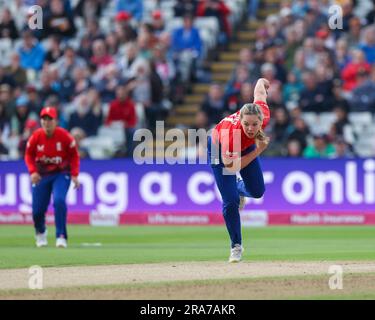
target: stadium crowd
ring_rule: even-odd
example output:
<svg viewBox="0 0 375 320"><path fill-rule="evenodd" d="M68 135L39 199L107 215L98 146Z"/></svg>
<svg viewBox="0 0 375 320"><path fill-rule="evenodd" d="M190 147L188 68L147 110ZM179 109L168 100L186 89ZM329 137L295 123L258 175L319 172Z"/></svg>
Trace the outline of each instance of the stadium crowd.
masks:
<svg viewBox="0 0 375 320"><path fill-rule="evenodd" d="M134 147L132 136L137 128L155 129L155 121L165 119L175 103L181 102L193 82L202 80L202 62L205 58L205 48L200 32L193 24L194 17L217 17L220 31L217 36L217 46L226 45L233 35L229 21L230 9L224 0L193 0L173 1L173 16L183 18L183 24L167 31L168 18L161 8L164 0L16 0L1 4L0 33L0 159L16 159L22 157L28 137L39 125L39 112L44 105L55 106L59 109L59 124L73 134L78 142L97 135L101 127L120 123L125 129L125 141L113 156L130 156ZM374 123L369 124L367 133L361 127L349 126L351 114L360 112L368 118L368 112L375 113L375 36L374 9L357 15L358 3L350 0L337 1L343 8L343 29L328 28L329 6L335 1L301 0L282 0L279 13L268 16L257 30L255 43L240 51L238 64L226 86L213 83L197 117L197 127L210 128L225 115L237 111L244 102L251 101L254 82L259 76L270 80L269 103L273 111L272 121L268 133L273 141L265 155L272 156L337 157L359 155L355 146L359 139L370 134L375 142ZM28 23L31 16L30 7L35 4L43 8L43 29L30 29ZM249 19L256 19L257 1L249 1ZM88 157L91 153L83 145L80 149L81 158ZM370 147L367 141L357 144L362 148ZM146 11L146 2L153 3ZM371 153L375 153L373 142Z"/></svg>
<svg viewBox="0 0 375 320"><path fill-rule="evenodd" d="M358 10L361 4L350 0L337 1L299 0L281 0L279 13L269 15L257 30L255 43L240 51L237 65L230 80L225 86L215 83L211 85L207 97L201 106L201 112L196 116L200 126L209 128L226 115L235 112L246 102L251 101L254 84L257 78L264 77L270 81L269 102L273 115L267 132L271 137L271 144L264 154L270 156L279 156L317 158L325 158L367 156L375 156L375 123L373 119L375 112L375 41L374 4L371 10ZM342 28L330 28L328 23L332 13L328 11L332 4L339 4L342 9Z"/></svg>
<svg viewBox="0 0 375 320"><path fill-rule="evenodd" d="M59 112L59 124L73 133L80 141L97 134L100 127L120 122L125 129L124 145L119 148L116 156L132 155L132 137L136 127L154 129L156 120L164 120L174 102L181 101L191 82L196 80L196 71L200 69L204 48L198 29L193 26L194 16L214 15L227 6L220 0L220 9L210 9L206 4L194 1L174 2L173 15L183 17L183 25L165 31L165 22L159 1L154 1L154 9L146 11L144 0L50 0L18 0L1 4L0 32L1 61L0 70L0 153L3 159L23 157L25 141L39 125L38 118L41 108L46 105L57 107ZM31 10L33 5L39 5L42 9L42 27L30 28L29 21L37 22L36 12ZM218 35L223 43L227 40L226 33L228 26L223 13L223 32ZM90 155L84 149L81 156Z"/></svg>

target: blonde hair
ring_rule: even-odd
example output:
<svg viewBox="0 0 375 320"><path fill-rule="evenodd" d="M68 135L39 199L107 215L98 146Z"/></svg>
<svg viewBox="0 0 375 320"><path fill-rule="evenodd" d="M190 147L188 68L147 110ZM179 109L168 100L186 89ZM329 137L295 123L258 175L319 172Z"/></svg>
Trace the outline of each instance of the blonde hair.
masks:
<svg viewBox="0 0 375 320"><path fill-rule="evenodd" d="M240 119L242 119L244 115L253 115L257 116L260 121L263 122L264 116L260 106L256 104L252 103L246 103L248 104L244 104L240 110ZM257 133L255 137L255 139L261 141L265 140L267 136L266 135L262 129L260 129Z"/></svg>

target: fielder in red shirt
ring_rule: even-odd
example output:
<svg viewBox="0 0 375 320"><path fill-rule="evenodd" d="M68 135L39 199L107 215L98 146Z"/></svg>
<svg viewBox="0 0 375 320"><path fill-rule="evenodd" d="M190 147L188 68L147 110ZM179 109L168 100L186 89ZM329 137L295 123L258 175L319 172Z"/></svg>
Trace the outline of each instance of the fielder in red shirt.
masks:
<svg viewBox="0 0 375 320"><path fill-rule="evenodd" d="M243 247L242 247L241 224L239 211L243 206L245 197L259 198L263 196L265 189L263 176L258 156L267 148L270 139L264 134L263 130L269 122L270 118L270 112L266 101L269 84L268 80L262 78L258 80L254 90L254 99L253 103L245 103L239 111L225 118L218 124L217 124L208 140L208 154L209 160L215 179L217 185L223 200L223 215L231 241L231 250L229 262L239 262L242 258ZM237 179L236 174L238 171L242 179Z"/></svg>
<svg viewBox="0 0 375 320"><path fill-rule="evenodd" d="M57 126L57 110L52 107L44 107L40 113L41 123L41 128L37 130L32 134L27 143L25 155L25 161L31 178L32 188L32 212L36 234L36 243L37 247L47 246L47 232L45 224L45 215L52 195L53 193L53 203L55 215L56 235L56 247L67 248L67 214L66 197L71 181L73 182L75 188L79 188L79 183L78 178L80 161L75 139L64 129Z"/></svg>

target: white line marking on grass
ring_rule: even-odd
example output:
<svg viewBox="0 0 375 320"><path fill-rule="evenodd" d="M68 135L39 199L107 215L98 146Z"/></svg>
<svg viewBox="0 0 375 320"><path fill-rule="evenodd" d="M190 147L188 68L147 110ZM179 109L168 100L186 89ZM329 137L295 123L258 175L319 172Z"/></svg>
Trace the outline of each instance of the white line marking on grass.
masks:
<svg viewBox="0 0 375 320"><path fill-rule="evenodd" d="M81 243L81 246L86 247L98 247L102 246L102 243L98 243L100 242L96 243Z"/></svg>

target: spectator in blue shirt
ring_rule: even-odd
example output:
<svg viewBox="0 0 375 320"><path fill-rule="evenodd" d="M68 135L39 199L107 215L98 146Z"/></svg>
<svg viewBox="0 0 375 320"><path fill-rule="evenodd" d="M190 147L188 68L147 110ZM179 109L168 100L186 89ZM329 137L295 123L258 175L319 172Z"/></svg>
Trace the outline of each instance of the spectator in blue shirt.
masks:
<svg viewBox="0 0 375 320"><path fill-rule="evenodd" d="M375 63L375 26L371 26L364 30L364 42L359 46L360 48L365 54L367 62L371 64Z"/></svg>
<svg viewBox="0 0 375 320"><path fill-rule="evenodd" d="M39 43L30 30L23 31L23 41L19 49L20 61L21 67L27 69L33 69L37 71L41 69L43 65L45 57L45 51L41 44Z"/></svg>
<svg viewBox="0 0 375 320"><path fill-rule="evenodd" d="M184 16L183 27L174 30L172 36L171 46L173 54L179 73L181 82L185 84L189 84L194 78L194 72L195 72L198 60L201 58L202 50L202 42L197 28L193 27L193 17L189 14Z"/></svg>
<svg viewBox="0 0 375 320"><path fill-rule="evenodd" d="M183 27L178 28L173 31L172 40L172 49L177 55L186 50L191 51L197 58L200 57L202 50L202 42L199 33L198 29L193 26L193 16L188 14L184 16L183 24L184 22Z"/></svg>

